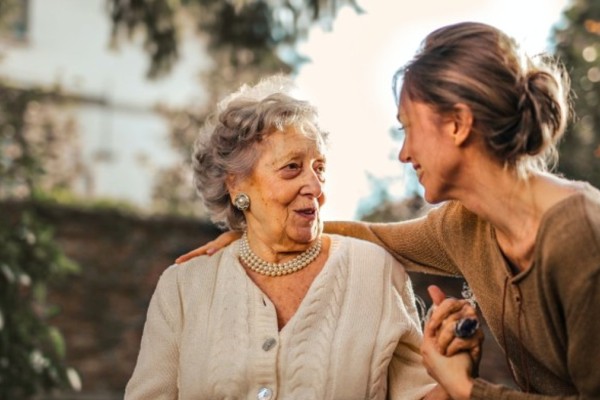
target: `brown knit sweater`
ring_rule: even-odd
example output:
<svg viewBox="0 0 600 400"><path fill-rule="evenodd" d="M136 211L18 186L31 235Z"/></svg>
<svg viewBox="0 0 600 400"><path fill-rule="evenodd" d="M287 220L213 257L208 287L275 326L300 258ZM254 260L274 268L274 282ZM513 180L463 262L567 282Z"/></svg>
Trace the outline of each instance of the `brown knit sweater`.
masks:
<svg viewBox="0 0 600 400"><path fill-rule="evenodd" d="M467 281L495 338L507 354L519 386L530 394L524 393L476 379L471 399L600 399L600 229L600 191L586 184L581 192L558 203L544 215L536 238L533 267L516 275L510 269L499 248L491 225L466 209L457 202L448 202L420 219L398 223L377 224L336 222L326 224L326 231L362 238L384 246L409 270L435 274L462 275Z"/></svg>

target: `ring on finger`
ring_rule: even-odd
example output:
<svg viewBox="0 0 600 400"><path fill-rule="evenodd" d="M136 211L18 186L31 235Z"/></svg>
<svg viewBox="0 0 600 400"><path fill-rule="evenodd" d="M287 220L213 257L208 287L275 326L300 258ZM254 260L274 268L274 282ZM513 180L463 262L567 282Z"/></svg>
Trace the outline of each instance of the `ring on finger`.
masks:
<svg viewBox="0 0 600 400"><path fill-rule="evenodd" d="M454 333L456 337L463 339L467 339L473 337L479 328L479 321L475 318L462 318L456 322L454 329Z"/></svg>

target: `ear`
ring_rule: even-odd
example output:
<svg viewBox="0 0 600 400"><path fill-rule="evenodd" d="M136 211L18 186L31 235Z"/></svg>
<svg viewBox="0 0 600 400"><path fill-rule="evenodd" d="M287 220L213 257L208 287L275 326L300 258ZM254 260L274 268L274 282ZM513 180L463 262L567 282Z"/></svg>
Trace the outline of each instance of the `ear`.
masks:
<svg viewBox="0 0 600 400"><path fill-rule="evenodd" d="M453 128L452 137L455 145L459 147L466 143L467 140L472 132L473 122L473 115L471 111L470 107L463 103L459 103L455 105L454 110L452 116L453 124Z"/></svg>
<svg viewBox="0 0 600 400"><path fill-rule="evenodd" d="M233 199L235 193L239 191L238 186L238 180L234 175L230 174L228 174L225 181L226 186L231 198Z"/></svg>

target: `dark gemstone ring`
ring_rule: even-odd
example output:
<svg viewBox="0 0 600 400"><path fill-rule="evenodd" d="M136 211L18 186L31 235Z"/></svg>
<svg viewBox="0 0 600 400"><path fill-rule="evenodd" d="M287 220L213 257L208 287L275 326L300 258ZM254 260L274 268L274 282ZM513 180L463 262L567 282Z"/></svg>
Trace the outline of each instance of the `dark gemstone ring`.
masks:
<svg viewBox="0 0 600 400"><path fill-rule="evenodd" d="M474 318L464 318L459 320L458 320L455 326L454 331L455 336L462 339L467 339L473 337L479 328L479 321Z"/></svg>

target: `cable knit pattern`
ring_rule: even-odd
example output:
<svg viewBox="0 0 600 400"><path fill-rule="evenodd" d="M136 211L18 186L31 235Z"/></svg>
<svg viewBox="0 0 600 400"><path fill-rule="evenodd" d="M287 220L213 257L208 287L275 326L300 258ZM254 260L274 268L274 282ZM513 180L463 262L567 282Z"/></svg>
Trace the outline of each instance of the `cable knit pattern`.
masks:
<svg viewBox="0 0 600 400"><path fill-rule="evenodd" d="M237 241L211 257L204 256L170 268L162 275L150 305L138 362L126 390L125 399L256 399L260 390L270 392L273 399L297 400L314 399L324 400L385 399L393 392L396 399L406 400L421 399L433 386L433 382L421 365L418 350L421 338L415 306L404 301L414 301L406 273L389 254L375 245L354 239L333 236L327 262L312 284L297 311L282 330L278 331L275 307L269 299L249 278L237 258Z"/></svg>
<svg viewBox="0 0 600 400"><path fill-rule="evenodd" d="M290 392L291 398L298 398L315 399L328 398L325 394L326 386L320 385L307 386L306 383L314 376L327 376L329 372L330 355L332 351L333 338L336 329L343 300L343 294L346 288L348 268L337 268L330 262L324 270L314 281L306 298L307 304L298 321L293 321L293 327L291 335L297 344L292 349L289 357L291 374L289 376Z"/></svg>
<svg viewBox="0 0 600 400"><path fill-rule="evenodd" d="M373 365L371 366L372 371L370 379L370 391L368 397L370 399L382 398L380 397L387 392L387 371L395 350L398 345L399 338L395 336L390 336L385 344L383 348L384 350L374 355Z"/></svg>
<svg viewBox="0 0 600 400"><path fill-rule="evenodd" d="M214 297L213 304L219 308L227 308L228 312L211 315L210 326L214 326L210 333L210 341L215 344L211 346L209 360L219 360L209 371L209 384L212 389L212 393L222 393L225 398L235 399L238 394L246 390L246 373L244 364L240 362L239 355L234 352L224 352L223 349L239 347L245 348L249 347L248 340L248 305L247 301L230 302L229 298L237 293L247 296L247 282L243 275L236 271L220 270L219 268L216 286L217 290Z"/></svg>

